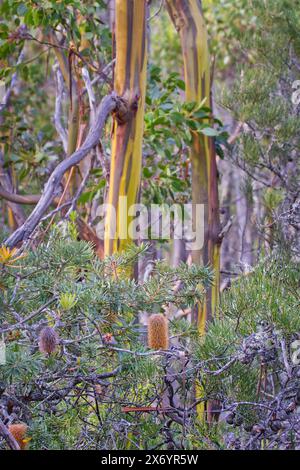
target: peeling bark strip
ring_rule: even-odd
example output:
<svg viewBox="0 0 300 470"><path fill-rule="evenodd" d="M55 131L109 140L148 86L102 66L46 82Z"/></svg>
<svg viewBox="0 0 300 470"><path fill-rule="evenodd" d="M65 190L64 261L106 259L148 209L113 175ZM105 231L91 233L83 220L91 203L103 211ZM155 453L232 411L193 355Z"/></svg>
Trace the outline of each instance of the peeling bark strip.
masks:
<svg viewBox="0 0 300 470"><path fill-rule="evenodd" d="M78 94L78 83L72 75L71 56L69 53L69 58L66 57L60 48L56 35L54 31L50 31L49 36L50 41L55 45L54 50L62 75L69 91L70 98L68 122L67 151L67 157L74 153L76 149L79 134L80 114L80 108ZM71 195L75 192L76 186L75 175L73 175L70 190ZM65 184L67 181L69 176L65 175Z"/></svg>
<svg viewBox="0 0 300 470"><path fill-rule="evenodd" d="M203 249L193 252L193 263L205 265L209 263L214 268L215 276L214 285L207 294L205 305L199 307L195 315L200 334L204 334L206 324L215 313L219 293L220 259L220 230L216 157L213 139L206 136L194 133L190 156L192 164L192 196L193 204L205 204L205 237ZM167 8L174 25L180 36L184 65L184 72L186 88L186 101L191 102L201 102L206 97L206 106L211 106L211 93L210 62L207 33L200 0L167 0Z"/></svg>
<svg viewBox="0 0 300 470"><path fill-rule="evenodd" d="M145 0L115 0L116 26L116 61L114 87L116 93L129 103L129 107L126 112L126 119L122 119L120 113L114 121L114 127L112 143L110 182L108 198L109 207L113 207L116 212L116 227L114 227L114 215L108 208L105 230L105 255L109 255L124 248L129 241L128 227L133 217L128 217L127 212L119 206L119 197L126 196L128 208L137 202L141 176L143 127L146 84L146 67L147 63L146 36L146 12L147 8Z"/></svg>

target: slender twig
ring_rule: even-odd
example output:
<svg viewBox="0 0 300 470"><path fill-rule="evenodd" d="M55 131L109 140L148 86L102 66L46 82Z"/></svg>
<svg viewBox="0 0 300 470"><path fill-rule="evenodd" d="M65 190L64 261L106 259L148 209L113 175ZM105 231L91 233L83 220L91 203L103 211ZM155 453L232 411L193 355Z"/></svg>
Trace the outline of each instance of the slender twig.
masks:
<svg viewBox="0 0 300 470"><path fill-rule="evenodd" d="M42 217L41 222L42 222L52 217L59 212L67 207L69 207L73 202L73 200L71 200L57 207L49 213Z"/></svg>
<svg viewBox="0 0 300 470"><path fill-rule="evenodd" d="M132 350L115 347L107 346L99 346L99 349L104 350L102 349L110 350L122 353L131 354L135 356L156 356L154 355L168 356L172 355L173 356L178 356L178 351L164 350L159 350L143 352L133 351Z"/></svg>
<svg viewBox="0 0 300 470"><path fill-rule="evenodd" d="M71 205L66 215L68 218L70 215L70 214L75 208L77 201L82 193L85 187L90 174L91 166L86 172L76 193L73 199L72 200Z"/></svg>
<svg viewBox="0 0 300 470"><path fill-rule="evenodd" d="M227 141L228 144L230 145L234 144L236 140L237 140L240 135L243 128L243 122L239 122L237 126L233 132L229 137Z"/></svg>
<svg viewBox="0 0 300 470"><path fill-rule="evenodd" d="M56 300L56 297L54 297L49 300L42 306L38 309L23 319L19 322L6 328L1 329L0 332L1 334L6 332L11 331L21 326L25 323L42 313L44 310Z"/></svg>
<svg viewBox="0 0 300 470"><path fill-rule="evenodd" d="M160 4L156 12L151 16L147 19L147 22L149 22L159 15L164 5L165 1L166 0L161 0Z"/></svg>

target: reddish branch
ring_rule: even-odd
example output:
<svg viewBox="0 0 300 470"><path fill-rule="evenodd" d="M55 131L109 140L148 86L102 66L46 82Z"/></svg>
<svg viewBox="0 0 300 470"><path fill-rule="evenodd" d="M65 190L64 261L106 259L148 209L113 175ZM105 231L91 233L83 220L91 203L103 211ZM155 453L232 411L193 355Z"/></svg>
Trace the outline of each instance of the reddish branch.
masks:
<svg viewBox="0 0 300 470"><path fill-rule="evenodd" d="M173 409L169 407L167 407L163 408L150 406L148 407L145 406L141 407L122 407L122 412L126 413L131 412L157 412L161 413L168 412Z"/></svg>

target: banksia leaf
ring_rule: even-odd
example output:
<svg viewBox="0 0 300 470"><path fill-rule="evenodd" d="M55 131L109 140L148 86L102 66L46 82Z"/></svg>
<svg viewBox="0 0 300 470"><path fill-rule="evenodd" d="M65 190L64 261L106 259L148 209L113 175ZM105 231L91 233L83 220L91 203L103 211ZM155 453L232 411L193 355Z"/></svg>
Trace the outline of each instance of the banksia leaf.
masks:
<svg viewBox="0 0 300 470"><path fill-rule="evenodd" d="M50 354L54 352L55 351L58 344L58 336L55 330L51 327L46 327L41 330L39 337L39 351L45 354Z"/></svg>
<svg viewBox="0 0 300 470"><path fill-rule="evenodd" d="M169 341L168 320L164 315L160 314L154 314L149 317L148 326L148 344L149 348L156 350L164 350L168 349L169 345Z"/></svg>
<svg viewBox="0 0 300 470"><path fill-rule="evenodd" d="M20 423L16 424L12 424L8 426L8 430L12 435L15 439L19 445L21 450L25 450L27 445L30 440L26 438L26 434L28 429L27 425L23 423Z"/></svg>
<svg viewBox="0 0 300 470"><path fill-rule="evenodd" d="M13 265L14 262L25 257L27 255L25 254L17 256L18 250L15 248L11 249L2 245L0 248L0 264L7 265L11 267L17 267Z"/></svg>
<svg viewBox="0 0 300 470"><path fill-rule="evenodd" d="M64 310L69 310L73 308L76 305L77 301L76 296L75 294L67 293L62 293L59 300L61 308Z"/></svg>

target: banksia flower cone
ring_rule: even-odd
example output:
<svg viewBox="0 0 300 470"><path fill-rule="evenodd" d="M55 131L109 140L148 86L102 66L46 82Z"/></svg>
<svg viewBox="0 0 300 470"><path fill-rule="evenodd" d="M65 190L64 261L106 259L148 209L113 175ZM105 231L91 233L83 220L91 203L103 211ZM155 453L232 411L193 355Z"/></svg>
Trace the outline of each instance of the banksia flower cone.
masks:
<svg viewBox="0 0 300 470"><path fill-rule="evenodd" d="M154 314L149 317L148 326L148 344L149 348L156 350L164 350L168 349L169 345L169 341L168 320L164 315L160 314Z"/></svg>
<svg viewBox="0 0 300 470"><path fill-rule="evenodd" d="M53 328L49 327L46 327L41 330L39 337L39 351L45 354L50 354L54 352L55 351L58 344L58 336L56 332Z"/></svg>
<svg viewBox="0 0 300 470"><path fill-rule="evenodd" d="M20 424L12 424L8 426L8 430L12 435L15 439L19 445L21 450L25 450L26 447L30 439L26 439L26 435L28 428L27 424L22 423L18 423Z"/></svg>

